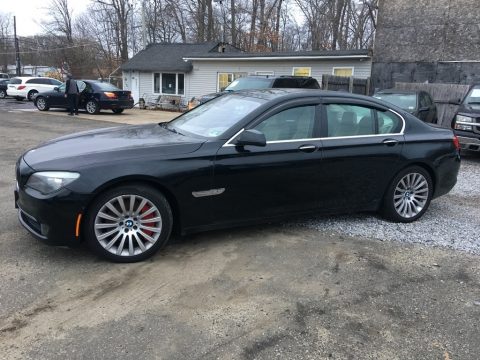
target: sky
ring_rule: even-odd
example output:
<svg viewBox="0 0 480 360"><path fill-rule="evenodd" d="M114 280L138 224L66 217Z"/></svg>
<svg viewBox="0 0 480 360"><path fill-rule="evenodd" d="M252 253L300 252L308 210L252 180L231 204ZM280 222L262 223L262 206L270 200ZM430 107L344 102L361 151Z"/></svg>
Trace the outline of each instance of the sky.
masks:
<svg viewBox="0 0 480 360"><path fill-rule="evenodd" d="M45 18L47 12L45 8L49 2L44 0L0 0L0 11L3 13L9 13L13 16L16 16L17 28L17 36L29 36L42 33L43 29L40 25ZM90 1L84 0L68 0L69 4L73 10L73 15L74 17L84 11Z"/></svg>

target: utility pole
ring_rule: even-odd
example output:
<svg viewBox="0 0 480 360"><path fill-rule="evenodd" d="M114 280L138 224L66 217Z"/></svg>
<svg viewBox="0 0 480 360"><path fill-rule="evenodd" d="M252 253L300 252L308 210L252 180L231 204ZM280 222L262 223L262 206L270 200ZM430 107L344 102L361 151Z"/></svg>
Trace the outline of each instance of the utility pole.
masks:
<svg viewBox="0 0 480 360"><path fill-rule="evenodd" d="M16 76L21 76L20 54L19 51L19 45L16 33L16 18L14 15L14 37L15 49L16 67Z"/></svg>
<svg viewBox="0 0 480 360"><path fill-rule="evenodd" d="M141 6L141 10L142 28L142 44L144 50L147 46L146 24L145 13L145 0L142 0Z"/></svg>

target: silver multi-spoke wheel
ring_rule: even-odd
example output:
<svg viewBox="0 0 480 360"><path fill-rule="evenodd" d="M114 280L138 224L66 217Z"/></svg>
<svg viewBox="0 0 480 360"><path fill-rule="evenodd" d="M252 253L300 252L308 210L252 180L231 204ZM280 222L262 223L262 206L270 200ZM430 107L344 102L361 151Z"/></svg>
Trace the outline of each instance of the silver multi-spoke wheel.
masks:
<svg viewBox="0 0 480 360"><path fill-rule="evenodd" d="M397 213L405 219L412 218L418 215L425 207L429 198L429 184L425 176L419 173L409 173L402 177L397 184L393 194L394 199L394 207Z"/></svg>
<svg viewBox="0 0 480 360"><path fill-rule="evenodd" d="M41 97L37 99L36 105L39 110L42 111L46 109L46 102L45 98Z"/></svg>
<svg viewBox="0 0 480 360"><path fill-rule="evenodd" d="M115 197L106 202L100 209L97 214L94 221L94 230L97 241L104 249L113 254L119 256L129 257L141 254L148 250L158 241L162 231L162 217L159 210L153 202L142 196L128 194Z"/></svg>
<svg viewBox="0 0 480 360"><path fill-rule="evenodd" d="M95 114L98 110L98 106L96 102L92 100L90 101L88 101L86 105L86 109L89 114Z"/></svg>

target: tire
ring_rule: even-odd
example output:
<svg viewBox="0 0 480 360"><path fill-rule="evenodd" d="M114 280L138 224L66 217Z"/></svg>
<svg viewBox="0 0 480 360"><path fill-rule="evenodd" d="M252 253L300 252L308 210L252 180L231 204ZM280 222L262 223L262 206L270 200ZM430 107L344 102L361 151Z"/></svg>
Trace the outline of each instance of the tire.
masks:
<svg viewBox="0 0 480 360"><path fill-rule="evenodd" d="M29 101L33 101L34 100L34 96L39 93L37 92L39 91L33 90L32 90L28 92L27 98Z"/></svg>
<svg viewBox="0 0 480 360"><path fill-rule="evenodd" d="M2 99L6 98L7 95L5 90L1 89L0 90L0 99Z"/></svg>
<svg viewBox="0 0 480 360"><path fill-rule="evenodd" d="M86 110L88 114L98 114L100 111L100 107L98 103L94 100L90 100L86 102L85 107Z"/></svg>
<svg viewBox="0 0 480 360"><path fill-rule="evenodd" d="M125 110L123 109L112 109L112 112L115 114L120 114Z"/></svg>
<svg viewBox="0 0 480 360"><path fill-rule="evenodd" d="M24 98L19 96L17 96L14 98L18 101L23 101Z"/></svg>
<svg viewBox="0 0 480 360"><path fill-rule="evenodd" d="M150 187L140 184L131 184L107 191L96 198L87 211L84 231L88 245L97 254L112 261L125 263L142 261L150 257L166 244L172 231L173 219L171 208L167 200L161 193ZM130 210L132 198L133 200L133 214Z"/></svg>
<svg viewBox="0 0 480 360"><path fill-rule="evenodd" d="M39 111L48 111L49 109L48 103L45 97L41 96L40 96L35 99L35 105Z"/></svg>
<svg viewBox="0 0 480 360"><path fill-rule="evenodd" d="M412 222L418 219L425 213L429 206L433 192L433 183L430 174L423 168L419 166L411 166L399 172L392 181L384 197L382 211L385 218L394 222L400 222L407 223Z"/></svg>

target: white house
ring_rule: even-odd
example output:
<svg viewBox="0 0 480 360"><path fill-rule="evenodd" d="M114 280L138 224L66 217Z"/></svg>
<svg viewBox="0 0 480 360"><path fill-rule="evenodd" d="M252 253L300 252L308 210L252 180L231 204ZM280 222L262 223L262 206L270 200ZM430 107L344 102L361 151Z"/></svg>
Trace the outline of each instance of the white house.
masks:
<svg viewBox="0 0 480 360"><path fill-rule="evenodd" d="M232 46L219 43L187 44L176 44L153 44L140 52L122 66L124 90L131 90L136 103L140 97L144 98L159 95L179 95L187 99L218 91L224 88L236 78L249 75L264 75L275 76L288 75L311 76L321 82L322 75L326 74L346 76L353 76L357 78L369 78L371 73L371 57L368 50L305 51L292 52L246 53Z"/></svg>

